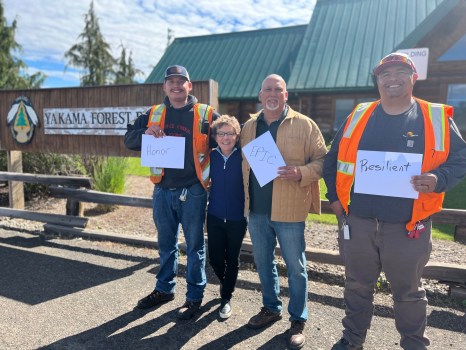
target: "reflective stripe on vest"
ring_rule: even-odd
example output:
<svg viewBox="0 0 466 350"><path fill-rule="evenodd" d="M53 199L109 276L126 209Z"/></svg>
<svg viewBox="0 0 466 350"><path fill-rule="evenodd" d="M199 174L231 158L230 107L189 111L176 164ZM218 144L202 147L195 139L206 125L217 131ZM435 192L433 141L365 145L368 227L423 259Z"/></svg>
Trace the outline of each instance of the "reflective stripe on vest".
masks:
<svg viewBox="0 0 466 350"><path fill-rule="evenodd" d="M209 106L204 104L198 104L197 107L198 115L200 116L199 121L199 131L202 132L202 127L207 115Z"/></svg>
<svg viewBox="0 0 466 350"><path fill-rule="evenodd" d="M445 126L444 105L431 103L429 106L429 117L432 122L433 128L434 130L435 148L436 151L445 151L445 132L446 124Z"/></svg>
<svg viewBox="0 0 466 350"><path fill-rule="evenodd" d="M163 104L156 105L154 109L149 117L148 125L153 124L160 125L161 120L163 113L165 109L165 105L162 103ZM157 176L161 176L163 173L163 168L157 167L150 167L150 171L151 175Z"/></svg>
<svg viewBox="0 0 466 350"><path fill-rule="evenodd" d="M377 101L375 102L370 102L362 103L356 106L355 110L353 112L348 125L344 132L342 137L346 138L350 138L353 132L365 113L371 106L374 103L378 103ZM338 159L337 162L337 171L344 174L349 175L353 175L355 168L355 163L347 162L342 161Z"/></svg>
<svg viewBox="0 0 466 350"><path fill-rule="evenodd" d="M199 117L199 121L198 126L199 133L202 133L202 130L205 120L208 119L210 106L205 104L196 104L197 109L197 113ZM210 158L207 163L203 164L205 161L205 154L203 153L198 153L198 158L199 162L202 166L202 181L205 182L208 180L210 173ZM210 125L210 120L209 123Z"/></svg>
<svg viewBox="0 0 466 350"><path fill-rule="evenodd" d="M354 173L354 169L355 165L354 163L347 162L343 162L339 160L337 160L337 171L348 175L352 175Z"/></svg>
<svg viewBox="0 0 466 350"><path fill-rule="evenodd" d="M165 105L163 104L159 104L161 105L157 105L154 110L149 117L149 123L151 124L155 124L159 125L162 117L163 112L165 108Z"/></svg>
<svg viewBox="0 0 466 350"><path fill-rule="evenodd" d="M358 105L353 114L351 118L350 124L349 124L344 133L343 137L348 138L350 138L356 126L361 119L364 113L370 106L370 105L375 102L369 102L365 103L362 103Z"/></svg>
<svg viewBox="0 0 466 350"><path fill-rule="evenodd" d="M196 105L197 109L197 112L199 116L199 120L198 127L199 133L202 133L203 124L205 120L208 115L208 110L209 106L205 104L198 104ZM204 182L209 176L210 170L210 160L209 163L205 165L205 168L203 168L202 177ZM198 154L199 162L201 164L202 164L204 160L204 156L203 152Z"/></svg>

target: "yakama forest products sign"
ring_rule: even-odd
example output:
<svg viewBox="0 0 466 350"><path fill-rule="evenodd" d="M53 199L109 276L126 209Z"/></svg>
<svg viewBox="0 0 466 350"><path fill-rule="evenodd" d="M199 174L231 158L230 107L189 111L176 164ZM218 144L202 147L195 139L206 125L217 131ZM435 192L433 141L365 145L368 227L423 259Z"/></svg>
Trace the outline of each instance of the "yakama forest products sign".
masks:
<svg viewBox="0 0 466 350"><path fill-rule="evenodd" d="M138 116L151 108L147 106L138 106L134 107L114 107L92 108L44 108L44 134L55 134L64 135L68 134L77 135L124 135L127 128L127 124L131 124Z"/></svg>
<svg viewBox="0 0 466 350"><path fill-rule="evenodd" d="M10 128L13 137L18 143L22 144L26 144L30 142L34 134L35 127L39 125L39 121L36 113L29 98L25 96L20 96L14 100L10 109L7 116L7 124Z"/></svg>

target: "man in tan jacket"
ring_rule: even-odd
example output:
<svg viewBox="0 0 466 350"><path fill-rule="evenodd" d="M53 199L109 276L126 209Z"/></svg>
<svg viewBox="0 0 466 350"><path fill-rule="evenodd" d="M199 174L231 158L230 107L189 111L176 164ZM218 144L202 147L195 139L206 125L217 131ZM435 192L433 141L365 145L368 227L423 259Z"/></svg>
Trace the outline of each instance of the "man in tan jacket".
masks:
<svg viewBox="0 0 466 350"><path fill-rule="evenodd" d="M317 125L309 118L291 109L286 103L288 96L285 82L281 76L272 73L263 81L259 96L263 109L246 122L241 133L241 143L242 147L269 130L287 166L278 168L278 176L271 182L261 187L245 158L243 162L243 177L245 189L245 216L249 216L249 231L253 245L254 258L261 282L263 307L260 312L249 320L248 327L256 329L264 327L282 318L282 304L279 294L280 290L277 271L274 259L274 251L278 240L285 263L287 267L290 299L288 309L290 315L291 327L289 331L289 346L293 349L299 349L304 345L305 339L303 330L307 319L307 302L308 298L304 232L306 219L309 211L320 213L320 198L318 181L322 175L323 162L327 151L323 137Z"/></svg>

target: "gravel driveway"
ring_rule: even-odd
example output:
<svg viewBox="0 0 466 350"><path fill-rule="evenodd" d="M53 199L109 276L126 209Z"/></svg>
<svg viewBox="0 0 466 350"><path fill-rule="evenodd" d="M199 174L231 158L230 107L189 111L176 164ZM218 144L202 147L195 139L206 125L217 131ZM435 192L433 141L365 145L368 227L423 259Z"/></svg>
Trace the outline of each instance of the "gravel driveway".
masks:
<svg viewBox="0 0 466 350"><path fill-rule="evenodd" d="M154 249L78 239L64 239L43 235L42 224L18 219L0 218L0 343L0 349L133 349L286 349L286 330L289 326L286 310L283 320L264 330L254 331L244 327L249 318L259 311L261 304L260 283L252 265L243 261L233 302L233 316L226 321L218 319L216 310L219 302L216 278L208 266L208 282L202 312L196 320L176 322L175 309L183 304L186 285L184 278L178 278L178 292L174 301L149 312L132 311L136 301L152 290L157 263L157 253ZM328 349L341 335L341 319L344 315L343 290L343 267L312 262L308 263L309 278L309 320L306 327L307 349ZM466 306L448 298L448 287L435 281L425 280L429 300L428 319L428 332L433 344L429 349L464 349L466 342ZM151 210L129 207L120 207L112 213L100 214L93 204L86 204L85 213L90 219L87 229L120 234L130 234L157 240ZM398 349L398 336L394 325L392 303L388 288L383 282L376 296L374 318L365 349ZM336 226L309 223L306 232L306 241L309 247L337 250ZM455 242L435 241L431 261L466 264L466 250L464 245ZM50 199L27 202L28 209L65 214L65 200ZM130 177L126 194L138 196L151 196L152 186L146 178ZM286 307L288 292L284 268L280 268L283 300ZM180 275L184 277L185 257L180 258Z"/></svg>
<svg viewBox="0 0 466 350"><path fill-rule="evenodd" d="M175 300L149 312L133 310L136 301L152 290L157 262L157 252L151 249L106 242L59 238L41 235L36 232L12 230L4 225L0 229L0 340L0 349L140 349L286 349L286 330L289 326L286 310L283 320L263 330L253 331L244 326L261 306L260 286L257 275L250 264L242 263L236 291L233 300L233 316L224 322L218 318L218 285L211 269L207 269L208 281L201 314L191 321L176 321L176 309L183 303L186 286L184 278L179 276ZM308 267L310 276L309 289L309 319L305 332L307 339L306 349L329 349L340 336L340 321L344 313L341 267L310 263ZM458 303L451 302L442 288L429 290L430 305L428 311L428 332L433 342L431 349L464 349L466 324L464 307ZM365 348L385 350L398 348L398 336L395 329L390 296L382 289L376 296L376 306L372 328L369 332ZM282 292L285 309L288 301L288 291L283 269L280 268ZM184 276L185 257L180 257L180 276Z"/></svg>

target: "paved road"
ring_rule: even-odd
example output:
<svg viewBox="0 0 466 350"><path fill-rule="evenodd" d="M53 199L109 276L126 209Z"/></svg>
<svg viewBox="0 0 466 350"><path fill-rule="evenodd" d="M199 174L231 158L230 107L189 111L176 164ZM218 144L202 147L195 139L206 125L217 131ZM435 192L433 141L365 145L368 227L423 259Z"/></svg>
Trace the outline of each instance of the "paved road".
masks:
<svg viewBox="0 0 466 350"><path fill-rule="evenodd" d="M136 301L147 294L153 287L156 253L153 249L143 248L114 243L38 236L27 232L12 231L0 229L0 349L126 349L286 349L286 330L289 326L286 310L283 320L264 330L253 331L245 327L246 321L261 308L258 275L246 266L242 266L233 304L234 314L228 321L222 321L217 318L218 296L218 285L208 268L208 284L201 314L194 320L176 322L176 307L183 303L186 284L183 278L178 279L178 290L176 300L148 313L132 309ZM311 272L309 311L310 315L306 331L307 340L306 349L329 349L340 336L340 320L344 313L341 283L323 283L316 280L323 275ZM465 308L456 303L445 307L446 301L429 307L429 333L435 344L429 349L464 349L466 342L466 323ZM365 349L398 349L398 337L394 326L392 309L378 299L374 320ZM281 278L285 305L288 300L285 279ZM180 258L180 274L185 269L185 257ZM382 300L389 298L382 295Z"/></svg>

